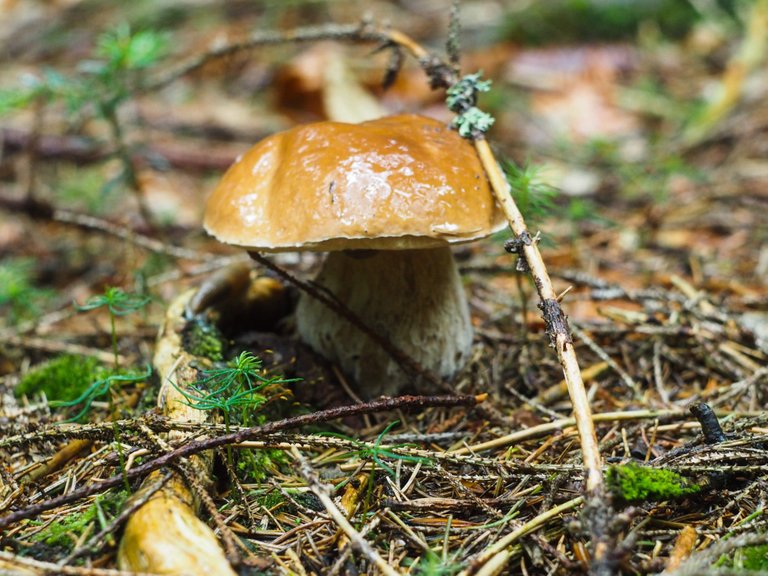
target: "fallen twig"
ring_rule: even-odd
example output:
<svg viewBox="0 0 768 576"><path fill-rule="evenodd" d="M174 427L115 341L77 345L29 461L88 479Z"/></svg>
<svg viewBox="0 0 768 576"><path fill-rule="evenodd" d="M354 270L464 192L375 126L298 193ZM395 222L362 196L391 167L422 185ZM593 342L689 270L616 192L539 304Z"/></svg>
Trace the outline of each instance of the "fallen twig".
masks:
<svg viewBox="0 0 768 576"><path fill-rule="evenodd" d="M169 465L178 460L207 450L258 438L264 434L354 416L394 410L413 410L436 406L451 407L471 407L484 400L486 395L475 396L403 396L395 398L386 398L362 404L338 407L276 421L216 437L193 441L155 459L130 469L124 474L119 474L52 499L34 504L0 518L0 528L5 528L14 523L24 519L33 517L43 512L81 499L121 484L125 479L132 480Z"/></svg>
<svg viewBox="0 0 768 576"><path fill-rule="evenodd" d="M392 568L351 524L346 517L336 505L330 496L330 490L326 485L322 484L305 457L294 447L290 451L299 464L298 470L312 491L318 498L334 521L349 539L352 546L367 558L381 572L387 576L398 576L399 572Z"/></svg>
<svg viewBox="0 0 768 576"><path fill-rule="evenodd" d="M514 530L483 551L472 563L469 567L460 572L458 576L491 576L501 573L505 568L510 557L509 547L523 536L539 528L552 518L562 513L581 505L584 501L584 497L578 497L552 508L523 524L518 525Z"/></svg>

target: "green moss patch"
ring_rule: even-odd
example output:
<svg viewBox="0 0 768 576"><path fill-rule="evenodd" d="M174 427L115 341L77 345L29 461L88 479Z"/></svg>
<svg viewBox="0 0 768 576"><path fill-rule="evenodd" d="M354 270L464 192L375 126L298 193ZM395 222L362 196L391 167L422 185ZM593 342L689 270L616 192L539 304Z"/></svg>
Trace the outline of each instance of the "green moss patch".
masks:
<svg viewBox="0 0 768 576"><path fill-rule="evenodd" d="M682 497L699 492L701 488L684 477L672 471L631 463L624 465L611 466L606 473L606 480L609 488L616 497L626 502L640 502L648 500L658 501Z"/></svg>
<svg viewBox="0 0 768 576"><path fill-rule="evenodd" d="M207 358L215 362L222 361L224 357L224 337L215 325L199 319L196 319L189 322L184 328L182 335L184 349L196 356Z"/></svg>
<svg viewBox="0 0 768 576"><path fill-rule="evenodd" d="M105 373L105 369L95 358L73 355L61 355L45 363L26 374L16 387L14 393L18 398L24 395L31 396L44 393L48 401L66 401L79 396L95 381L101 379Z"/></svg>

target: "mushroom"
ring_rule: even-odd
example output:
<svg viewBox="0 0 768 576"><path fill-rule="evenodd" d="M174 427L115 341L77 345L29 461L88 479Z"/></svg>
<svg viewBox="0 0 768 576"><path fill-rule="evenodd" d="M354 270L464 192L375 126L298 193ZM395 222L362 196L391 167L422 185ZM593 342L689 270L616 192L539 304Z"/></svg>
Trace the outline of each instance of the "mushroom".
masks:
<svg viewBox="0 0 768 576"><path fill-rule="evenodd" d="M232 165L207 201L204 228L218 240L254 251L272 252L305 250L330 251L316 280L367 325L426 368L447 379L465 365L471 349L473 332L466 296L449 245L481 238L504 226L503 216L497 207L473 146L439 121L415 115L399 115L356 124L323 122L295 127L262 140ZM309 295L302 295L296 310L297 329L304 341L351 376L364 397L398 393L409 381L409 377L388 352L346 320Z"/></svg>

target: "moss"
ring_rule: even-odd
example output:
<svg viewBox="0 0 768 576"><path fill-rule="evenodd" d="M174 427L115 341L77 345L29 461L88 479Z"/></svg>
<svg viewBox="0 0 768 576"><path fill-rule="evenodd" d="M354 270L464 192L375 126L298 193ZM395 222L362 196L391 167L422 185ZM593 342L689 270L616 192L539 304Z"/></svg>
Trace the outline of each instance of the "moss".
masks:
<svg viewBox="0 0 768 576"><path fill-rule="evenodd" d="M287 464L290 460L284 451L277 449L261 449L259 450L243 450L239 451L237 461L237 466L240 472L245 478L247 482L260 483L275 472L282 466Z"/></svg>
<svg viewBox="0 0 768 576"><path fill-rule="evenodd" d="M63 547L69 549L73 548L74 544L92 522L97 521L101 524L108 522L107 518L112 518L117 515L128 496L128 491L123 491L108 493L97 497L94 503L83 511L66 515L50 523L46 528L35 535L32 540L36 542L42 542L49 546ZM100 525L99 530L105 527Z"/></svg>
<svg viewBox="0 0 768 576"><path fill-rule="evenodd" d="M685 496L699 492L701 488L675 472L630 463L625 465L611 466L608 470L606 476L607 484L615 496L626 502L639 502L647 500L663 500Z"/></svg>
<svg viewBox="0 0 768 576"><path fill-rule="evenodd" d="M61 355L47 362L26 374L16 387L14 392L17 397L24 395L30 396L43 393L49 401L66 401L79 396L95 381L101 379L105 373L105 369L95 358L73 355Z"/></svg>
<svg viewBox="0 0 768 576"><path fill-rule="evenodd" d="M288 501L287 500L284 495L278 490L271 489L255 497L255 500L257 504L269 510L270 510Z"/></svg>
<svg viewBox="0 0 768 576"><path fill-rule="evenodd" d="M741 550L741 565L745 570L760 571L768 571L768 544L760 545L746 547Z"/></svg>
<svg viewBox="0 0 768 576"><path fill-rule="evenodd" d="M196 356L207 358L213 361L222 361L224 356L224 337L215 325L200 319L195 319L187 324L184 329L182 335L184 349Z"/></svg>

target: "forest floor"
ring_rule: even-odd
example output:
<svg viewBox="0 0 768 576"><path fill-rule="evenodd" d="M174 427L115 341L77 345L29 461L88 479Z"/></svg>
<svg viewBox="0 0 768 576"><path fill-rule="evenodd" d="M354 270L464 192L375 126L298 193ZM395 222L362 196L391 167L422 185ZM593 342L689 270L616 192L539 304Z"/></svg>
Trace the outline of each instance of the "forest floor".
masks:
<svg viewBox="0 0 768 576"><path fill-rule="evenodd" d="M381 89L392 51L373 52L375 44L283 42L234 49L186 70L183 63L245 40L255 29L281 35L311 26L356 26L365 15L357 2L108 2L0 2L0 525L0 574L174 573L141 557L139 530L158 540L181 537L157 518L131 529L147 499L169 490L198 513L220 550L187 558L190 573L219 572L200 568L220 554L242 574L551 574L594 573L729 574L768 569L766 517L768 441L768 141L767 4L763 0L692 15L682 31L666 33L662 16L642 13L631 30L604 37L568 12L545 15L490 0L463 3L462 72L482 71L494 83L478 104L496 118L487 138L506 167L515 198L535 233L568 320L591 406L608 489L599 511L583 506L584 468L571 402L531 281L504 247L509 231L455 248L476 331L472 359L450 385L453 404L428 397L360 402L353 383L298 342L290 319L296 292L240 252L205 235L201 223L206 197L234 159L262 137L372 96L390 113L417 112L450 122L443 92L431 90L419 65L408 58L391 88ZM191 288L238 284L245 264L253 278L270 278L257 325L242 323L221 310L185 319L177 299ZM375 26L385 23L442 54L450 25L445 2L366 2ZM270 380L244 404L225 397L201 399L201 379L223 376ZM321 261L316 253L282 253L270 260L297 278L310 279ZM517 37L517 22L554 20L564 32L557 44ZM191 416L173 420L156 399L186 385ZM725 433L691 414L693 406L713 409ZM172 366L158 352L175 345Z"/></svg>

